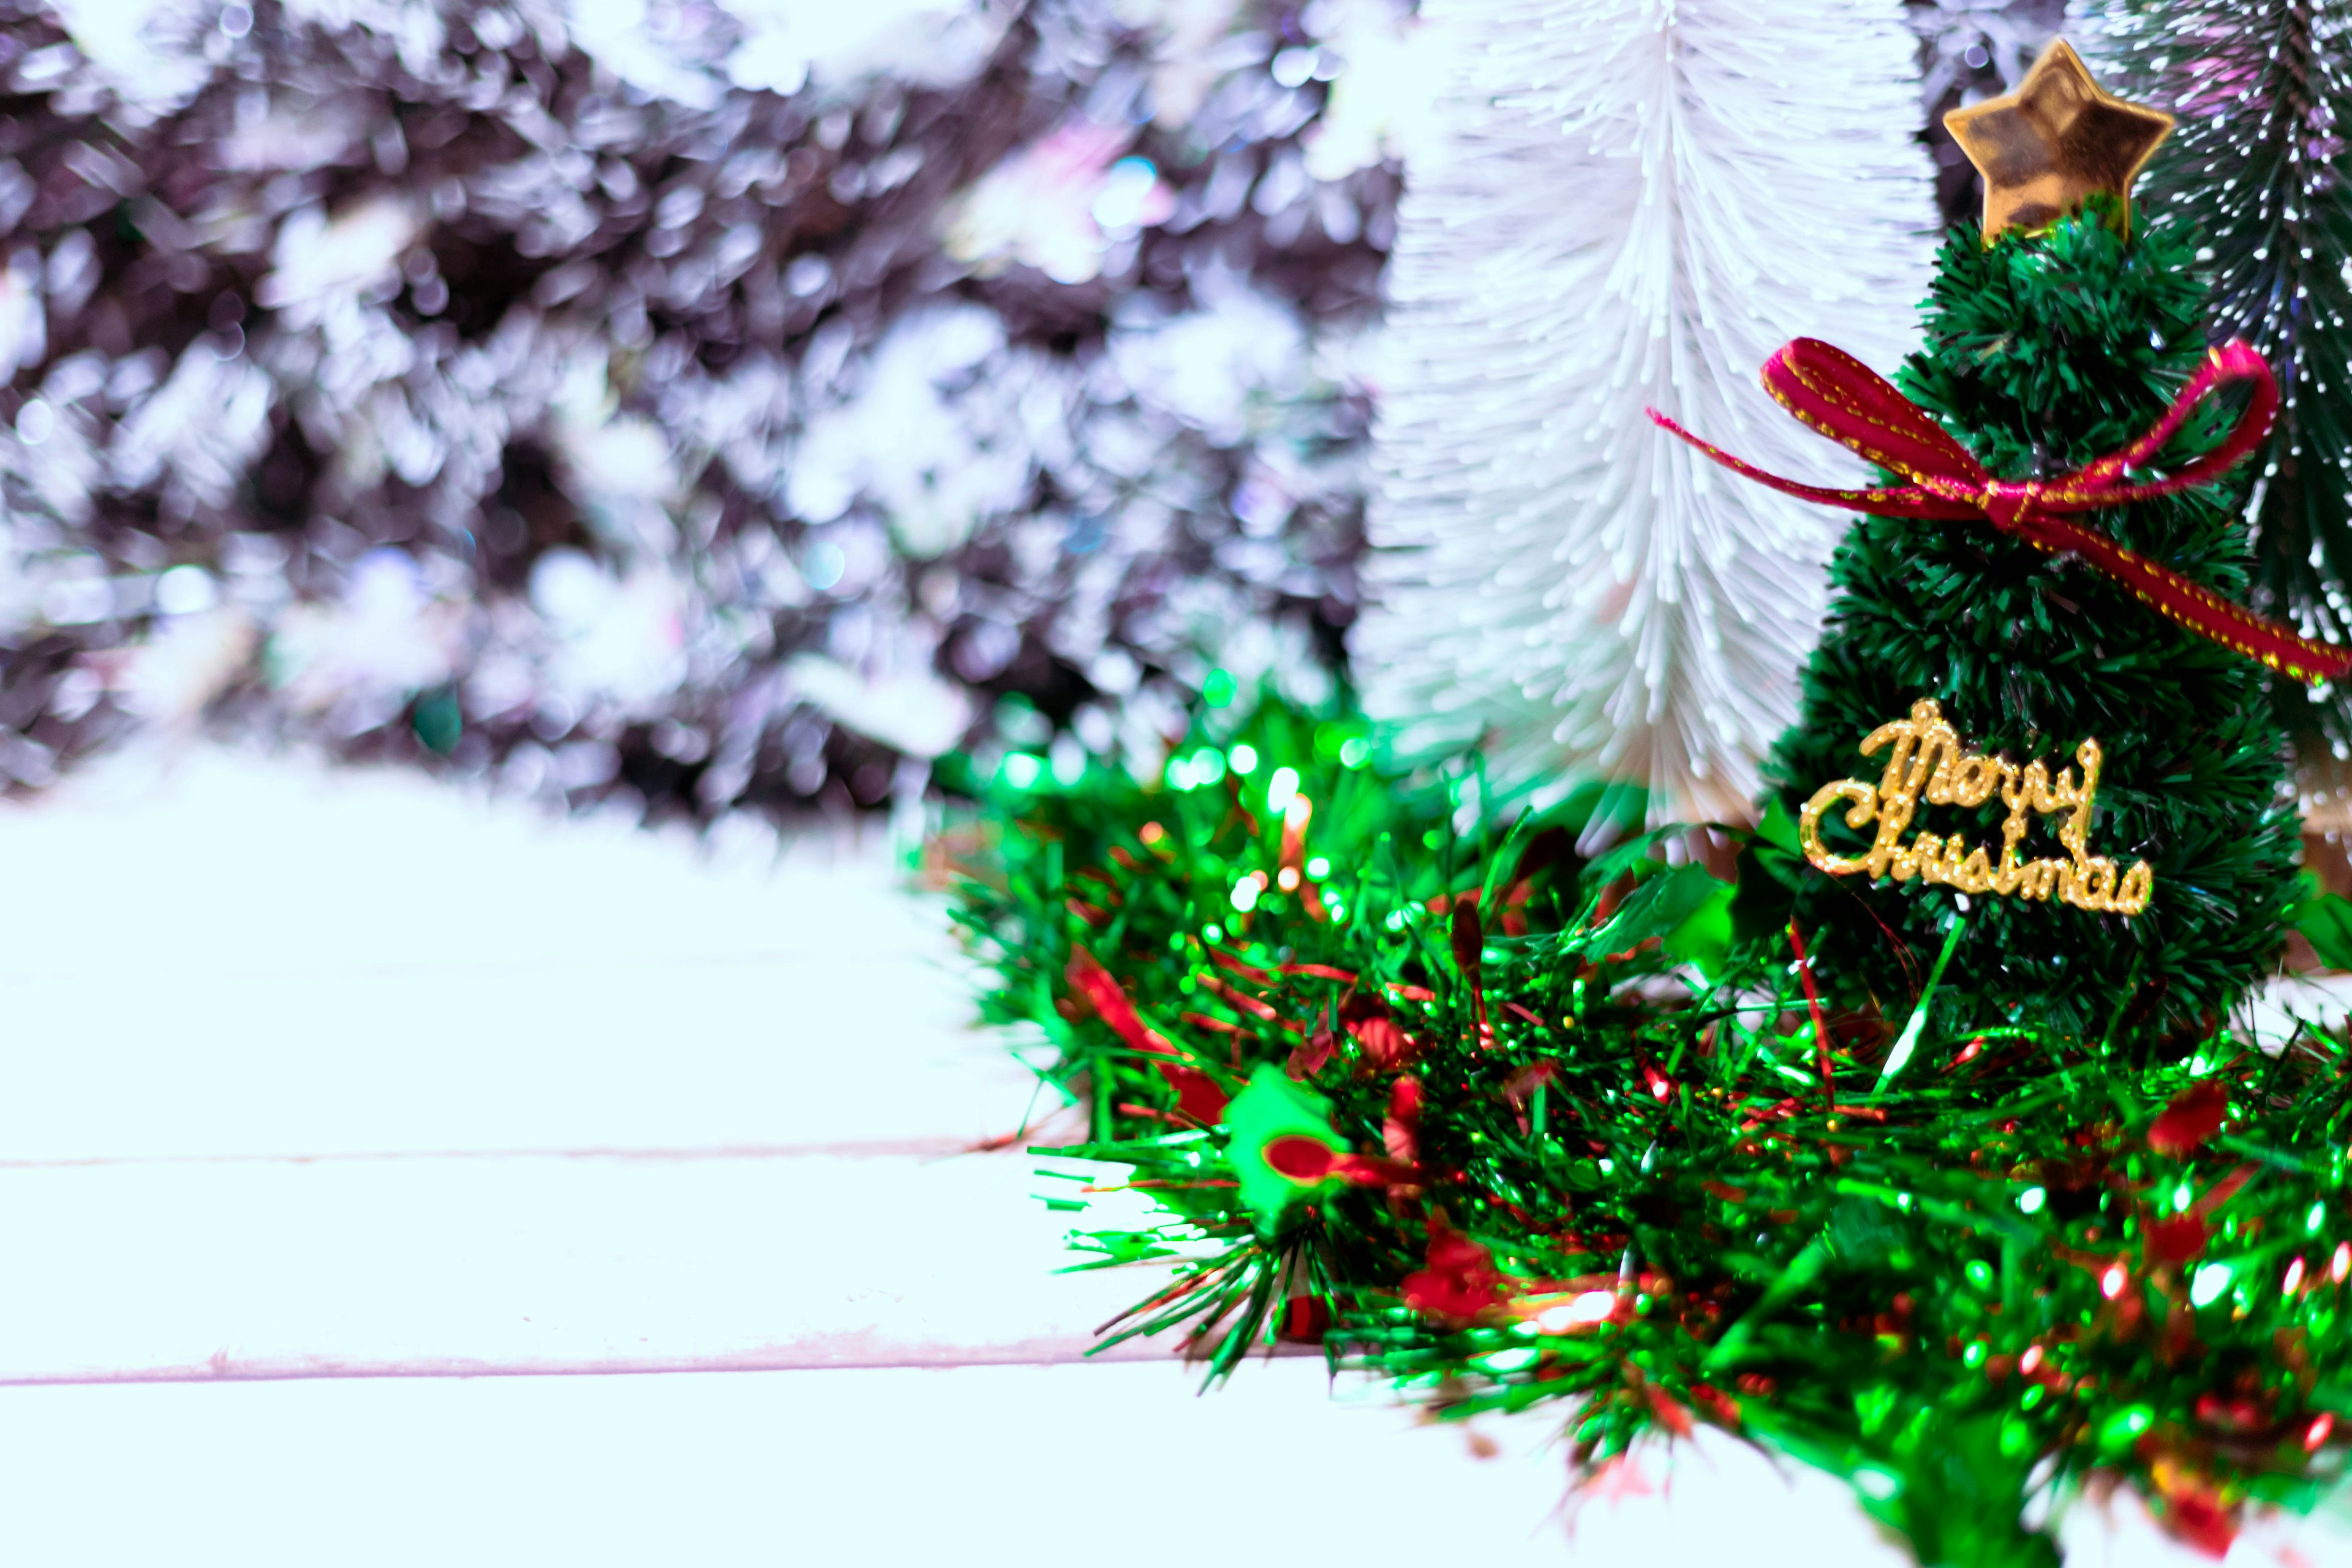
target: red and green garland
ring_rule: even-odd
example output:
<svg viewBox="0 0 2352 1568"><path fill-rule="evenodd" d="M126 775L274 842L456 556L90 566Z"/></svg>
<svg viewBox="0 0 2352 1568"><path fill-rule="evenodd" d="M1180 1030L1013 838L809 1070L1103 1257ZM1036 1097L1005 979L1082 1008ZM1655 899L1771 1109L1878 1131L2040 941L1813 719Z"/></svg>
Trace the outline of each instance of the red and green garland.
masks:
<svg viewBox="0 0 2352 1568"><path fill-rule="evenodd" d="M1716 833L1737 857L1684 854L1702 836L1651 833L1587 860L1575 845L1608 837L1593 796L1500 831L1437 784L1423 792L1371 771L1359 726L1268 707L1244 721L1213 709L1159 782L1099 772L1064 790L989 785L961 858L960 918L995 969L987 1016L1045 1029L1059 1050L1046 1076L1090 1114L1088 1142L1043 1152L1122 1166L1157 1209L1148 1225L1074 1232L1092 1268L1160 1261L1173 1271L1104 1342L1174 1331L1216 1377L1277 1338L1322 1342L1335 1362L1390 1378L1448 1416L1548 1405L1569 1426L1576 1466L1590 1474L1645 1436L1714 1425L1835 1471L1930 1564L2055 1564L2056 1546L2021 1519L2031 1493L2105 1474L2130 1479L2178 1537L2219 1554L2250 1501L2308 1508L2338 1476L2352 1405L2352 1210L2344 1149L2352 1123L2344 1039L2307 1028L2265 1050L2221 1029L2179 1060L2152 1062L2024 1017L1955 1030L1937 1026L1934 979L1895 1012L1825 1014L1796 928L1757 924L1765 884L1803 873L1777 815L1761 835ZM1964 919L1945 934L1945 959L1970 940Z"/></svg>

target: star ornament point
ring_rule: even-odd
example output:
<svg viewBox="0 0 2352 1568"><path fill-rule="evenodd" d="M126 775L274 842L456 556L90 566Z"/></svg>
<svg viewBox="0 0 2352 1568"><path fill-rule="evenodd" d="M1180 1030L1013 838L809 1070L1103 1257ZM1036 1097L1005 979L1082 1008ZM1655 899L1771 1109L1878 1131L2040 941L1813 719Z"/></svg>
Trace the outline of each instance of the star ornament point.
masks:
<svg viewBox="0 0 2352 1568"><path fill-rule="evenodd" d="M2099 87L2072 47L2059 39L2046 49L2013 93L1948 113L1944 125L1984 179L1983 243L1990 247L2003 231L2044 228L2080 206L2086 197L2104 191L2120 199L2125 232L2128 235L2131 184L2173 126L2171 114L2109 94Z"/></svg>

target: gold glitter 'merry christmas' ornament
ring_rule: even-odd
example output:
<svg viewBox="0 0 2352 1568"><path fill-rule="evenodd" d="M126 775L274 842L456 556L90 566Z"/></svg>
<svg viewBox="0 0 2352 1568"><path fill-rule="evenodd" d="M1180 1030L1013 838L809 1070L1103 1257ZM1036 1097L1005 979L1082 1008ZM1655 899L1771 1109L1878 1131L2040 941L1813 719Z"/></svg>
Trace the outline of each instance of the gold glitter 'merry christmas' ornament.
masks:
<svg viewBox="0 0 2352 1568"><path fill-rule="evenodd" d="M2087 852L2104 749L2096 739L2084 739L2076 750L2080 781L2072 767L2061 768L2054 779L2040 759L2020 767L2008 759L1969 751L1933 700L1915 701L1908 717L1879 725L1860 744L1864 756L1893 746L1879 784L1842 778L1818 789L1801 810L1800 834L1807 859L1824 872L1948 885L1962 892L2061 900L2084 910L2135 915L2146 909L2152 889L2152 870L2143 859L2119 874L2116 861ZM1898 844L1923 797L1932 805L1981 805L1997 790L2009 809L1997 864L1982 847L1969 847L1962 836L1921 832L1908 849ZM1874 843L1865 855L1849 858L1830 852L1821 837L1821 817L1842 800L1853 802L1844 817L1851 828L1877 823ZM2070 858L2018 860L2030 813L2064 816L2056 834Z"/></svg>
<svg viewBox="0 0 2352 1568"><path fill-rule="evenodd" d="M2015 92L1948 113L1944 125L1983 177L1986 192L1981 239L1988 247L2007 230L2032 231L2054 223L2097 192L2118 197L2122 231L2128 237L2131 184L2174 124L2170 114L2113 96L2099 88L2071 46L2059 39L2049 46Z"/></svg>

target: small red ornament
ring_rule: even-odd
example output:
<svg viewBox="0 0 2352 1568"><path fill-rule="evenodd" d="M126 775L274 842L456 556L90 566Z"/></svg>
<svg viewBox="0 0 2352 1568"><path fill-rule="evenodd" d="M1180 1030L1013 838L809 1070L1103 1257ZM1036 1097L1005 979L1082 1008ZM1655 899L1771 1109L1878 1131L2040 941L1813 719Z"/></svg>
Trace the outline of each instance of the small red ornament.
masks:
<svg viewBox="0 0 2352 1568"><path fill-rule="evenodd" d="M1665 1390L1654 1384L1647 1384L1643 1387L1654 1416L1664 1427L1676 1436L1688 1437L1694 1434L1694 1425L1689 1409Z"/></svg>
<svg viewBox="0 0 2352 1568"><path fill-rule="evenodd" d="M1559 1079L1562 1068L1557 1060L1546 1059L1523 1066L1508 1076L1498 1088L1501 1098L1514 1111L1523 1133L1532 1131L1528 1107L1536 1091Z"/></svg>
<svg viewBox="0 0 2352 1568"><path fill-rule="evenodd" d="M2219 1131L2228 1113L2228 1089L2218 1081L2209 1080L2195 1084L2177 1097L2148 1129L2147 1143L2155 1152L2178 1157L2194 1151Z"/></svg>
<svg viewBox="0 0 2352 1568"><path fill-rule="evenodd" d="M1402 1074L1392 1083L1388 1113L1383 1124L1383 1147L1391 1159L1407 1165L1418 1164L1418 1124L1423 1099L1423 1088L1418 1078Z"/></svg>
<svg viewBox="0 0 2352 1568"><path fill-rule="evenodd" d="M1315 1077L1328 1065L1337 1048L1338 1036L1326 1016L1318 1016L1312 1030L1293 1048L1286 1066L1286 1074L1294 1081L1304 1082Z"/></svg>
<svg viewBox="0 0 2352 1568"><path fill-rule="evenodd" d="M2269 1425L2267 1414L2250 1398L2227 1399L2210 1392L2200 1395L2193 1408L2198 1422L2221 1432L2233 1435L2261 1430Z"/></svg>
<svg viewBox="0 0 2352 1568"><path fill-rule="evenodd" d="M1454 904L1450 925L1450 942L1456 967L1466 983L1472 998L1478 1041L1483 1046L1491 1043L1492 1029L1487 1018L1483 973L1484 929L1476 907L1478 895L1472 893L1462 895Z"/></svg>
<svg viewBox="0 0 2352 1568"><path fill-rule="evenodd" d="M1411 1179L1414 1173L1393 1161L1358 1155L1334 1147L1313 1136L1294 1133L1278 1136L1265 1144L1260 1156L1270 1169L1298 1185L1311 1187L1334 1180L1360 1186L1387 1184Z"/></svg>
<svg viewBox="0 0 2352 1568"><path fill-rule="evenodd" d="M1482 977L1483 928L1476 908L1475 894L1465 894L1454 905L1449 931L1450 945L1456 967L1475 990Z"/></svg>
<svg viewBox="0 0 2352 1568"><path fill-rule="evenodd" d="M1065 977L1074 994L1088 1005L1131 1047L1157 1056L1175 1058L1176 1047L1145 1024L1114 976L1087 950L1074 947ZM1171 1060L1160 1063L1157 1070L1178 1094L1180 1113L1206 1128L1223 1121L1228 1100L1215 1080L1201 1071Z"/></svg>
<svg viewBox="0 0 2352 1568"><path fill-rule="evenodd" d="M1229 1098L1213 1079L1195 1069L1163 1062L1158 1069L1162 1077L1178 1093L1178 1112L1203 1127L1213 1127L1223 1120Z"/></svg>
<svg viewBox="0 0 2352 1568"><path fill-rule="evenodd" d="M1339 1015L1342 1028L1362 1051L1365 1061L1377 1070L1396 1070L1408 1065L1419 1053L1419 1045L1400 1026L1387 1006L1373 997L1360 993L1349 996L1341 1005Z"/></svg>
<svg viewBox="0 0 2352 1568"><path fill-rule="evenodd" d="M1437 1319L1463 1322L1474 1321L1500 1301L1503 1276L1494 1268L1490 1253L1483 1245L1443 1228L1442 1222L1432 1221L1426 1268L1402 1280L1402 1301L1412 1310Z"/></svg>
<svg viewBox="0 0 2352 1568"><path fill-rule="evenodd" d="M2210 1228L2200 1215L2187 1214L2148 1221L2145 1228L2143 1250L2145 1264L2151 1267L2160 1263L2181 1264L2202 1256L2210 1240Z"/></svg>
<svg viewBox="0 0 2352 1568"><path fill-rule="evenodd" d="M2162 1504L2158 1518L2168 1533L2198 1552L2217 1560L2226 1557L2235 1538L2239 1510L2210 1480L2168 1456L2157 1458L2150 1473Z"/></svg>
<svg viewBox="0 0 2352 1568"><path fill-rule="evenodd" d="M1694 1400L1714 1421L1735 1432L1741 1427L1742 1418L1738 1405L1730 1395L1706 1384L1692 1385L1691 1393Z"/></svg>
<svg viewBox="0 0 2352 1568"><path fill-rule="evenodd" d="M1288 1297L1277 1333L1282 1342L1297 1343L1321 1343L1331 1326L1331 1314L1327 1304L1318 1297L1302 1293Z"/></svg>
<svg viewBox="0 0 2352 1568"><path fill-rule="evenodd" d="M2218 1561L2226 1558L2235 1539L2235 1523L2231 1511L2223 1507L2210 1492L2200 1492L2169 1499L2163 1521L2171 1533L2193 1549Z"/></svg>
<svg viewBox="0 0 2352 1568"><path fill-rule="evenodd" d="M1299 1185L1314 1186L1329 1178L1341 1154L1313 1136L1292 1134L1276 1138L1265 1145L1262 1154L1266 1165Z"/></svg>

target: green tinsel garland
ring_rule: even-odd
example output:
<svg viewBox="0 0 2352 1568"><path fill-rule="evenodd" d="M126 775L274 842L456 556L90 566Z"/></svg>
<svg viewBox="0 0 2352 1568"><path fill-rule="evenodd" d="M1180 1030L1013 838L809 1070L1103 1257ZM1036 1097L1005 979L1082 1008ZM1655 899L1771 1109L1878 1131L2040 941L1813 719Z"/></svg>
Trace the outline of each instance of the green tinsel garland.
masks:
<svg viewBox="0 0 2352 1568"><path fill-rule="evenodd" d="M2185 1061L2147 1065L2035 1022L1947 1035L1923 997L1907 1020L1823 1016L1797 963L1733 958L1732 886L1650 834L1588 862L1574 848L1592 801L1499 831L1442 788L1414 789L1370 770L1360 725L1265 706L1247 718L1213 710L1154 784L1097 771L1071 787L989 784L961 849L960 918L995 967L987 1016L1043 1028L1059 1051L1046 1076L1092 1114L1088 1142L1037 1152L1124 1165L1157 1210L1147 1225L1076 1230L1091 1268L1172 1259L1173 1275L1105 1342L1178 1329L1216 1377L1276 1337L1323 1342L1334 1362L1390 1377L1450 1416L1568 1399L1576 1464L1591 1472L1648 1434L1716 1424L1836 1472L1931 1565L2055 1564L2055 1544L2020 1521L2030 1492L2104 1470L2130 1478L2177 1536L2218 1553L2249 1499L2305 1510L2337 1479L2352 1404L2352 1337L2342 1332L2352 1248L2344 1143L2352 1123L2343 1040L2304 1028L2272 1055L2220 1032ZM1767 839L1737 836L1743 868L1786 855ZM1964 951L1971 932L1953 924L1942 953Z"/></svg>

